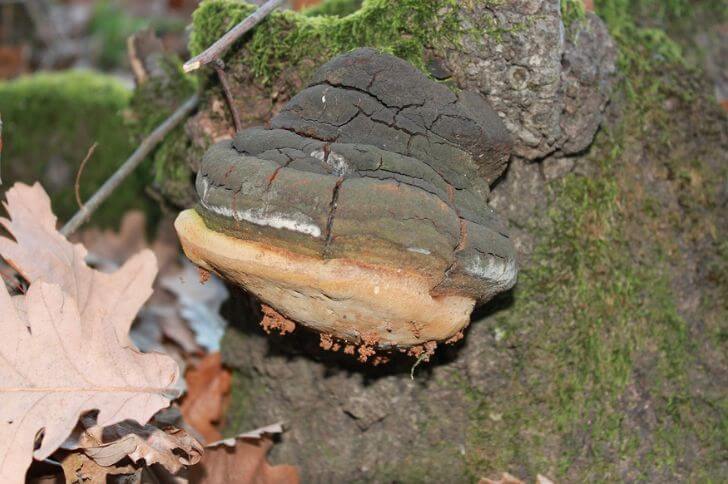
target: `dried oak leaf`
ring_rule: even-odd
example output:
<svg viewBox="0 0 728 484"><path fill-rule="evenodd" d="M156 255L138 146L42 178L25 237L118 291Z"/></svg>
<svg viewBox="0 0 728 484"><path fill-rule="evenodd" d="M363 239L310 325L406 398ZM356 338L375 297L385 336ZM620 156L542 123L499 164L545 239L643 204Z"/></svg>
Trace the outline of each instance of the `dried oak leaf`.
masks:
<svg viewBox="0 0 728 484"><path fill-rule="evenodd" d="M122 263L137 252L147 248L145 234L146 218L143 212L136 210L126 212L122 218L118 232L108 229L104 230L94 227L86 228L76 234L72 239L82 244L89 252L87 261L105 272L111 272L119 268Z"/></svg>
<svg viewBox="0 0 728 484"><path fill-rule="evenodd" d="M178 275L182 268L178 261L180 248L171 220L165 218L158 223L154 242L149 244L145 238L146 219L143 212L133 210L126 213L123 217L118 231L87 228L78 233L74 238L88 250L86 261L103 272L111 272L119 268L123 262L137 252L147 248L151 249L156 257L160 272L154 283L154 292L139 313L130 333L132 339L137 347L143 351L158 351L167 353L181 360L186 355L178 353L194 354L201 351L195 340L194 334L180 314L180 309L175 296L160 288L161 280Z"/></svg>
<svg viewBox="0 0 728 484"><path fill-rule="evenodd" d="M242 434L237 437L216 442L205 447L205 453L198 465L189 468L187 477L190 484L215 484L219 483L234 484L298 484L300 480L297 467L288 465L281 465L271 466L266 457L273 444L270 434L283 431L279 423L256 431Z"/></svg>
<svg viewBox="0 0 728 484"><path fill-rule="evenodd" d="M186 423L193 427L208 442L212 442L223 438L214 424L223 416L224 399L231 389L232 378L230 372L222 366L221 356L219 352L209 354L203 358L197 366L188 370L185 376L187 384L187 393L180 405L180 409Z"/></svg>
<svg viewBox="0 0 728 484"><path fill-rule="evenodd" d="M48 283L56 284L77 303L82 320L87 322L103 320L115 328L116 334L123 346L133 347L128 335L130 327L139 309L152 293L152 283L157 273L157 265L154 254L149 250L143 250L126 261L117 272L105 273L93 269L84 262L87 252L82 244L72 244L56 230L56 218L51 209L49 197L38 182L32 186L16 183L6 194L7 201L4 205L11 219L0 218L0 222L16 240L0 237L0 255L27 280L32 283L40 279Z"/></svg>
<svg viewBox="0 0 728 484"><path fill-rule="evenodd" d="M98 426L87 429L79 444L82 451L102 467L110 467L127 457L138 464L143 461L146 465L159 464L172 473L178 472L183 466L194 465L199 461L203 451L202 445L183 430L175 428L161 429L152 425L141 425L132 421L125 421L105 428Z"/></svg>
<svg viewBox="0 0 728 484"><path fill-rule="evenodd" d="M174 360L162 354L142 354L135 349L128 338L129 327L136 313L150 293L152 281L156 273L156 263L152 252L145 251L133 257L114 274L103 274L89 268L84 262L85 250L81 245L73 245L55 230L55 216L51 213L49 197L38 184L31 186L17 184L8 191L6 208L11 218L0 221L17 241L0 237L0 254L31 283L19 309L4 288L0 290L0 332L3 336L0 355L0 483L22 483L33 456L41 461L55 451L72 431L82 413L98 409L98 425L106 426L128 419L144 423L177 396L174 386L180 375Z"/></svg>
<svg viewBox="0 0 728 484"><path fill-rule="evenodd" d="M86 483L84 484L107 483L109 476L134 474L140 472L135 466L131 465L115 466L105 467L98 464L83 452L77 451L70 453L66 456L62 458L61 463L67 484Z"/></svg>

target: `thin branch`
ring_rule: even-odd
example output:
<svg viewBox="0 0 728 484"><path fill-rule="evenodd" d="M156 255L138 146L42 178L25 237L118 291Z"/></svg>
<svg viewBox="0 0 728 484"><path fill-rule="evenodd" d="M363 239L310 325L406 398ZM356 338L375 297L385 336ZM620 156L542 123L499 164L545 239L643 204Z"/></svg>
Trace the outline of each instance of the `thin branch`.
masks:
<svg viewBox="0 0 728 484"><path fill-rule="evenodd" d="M80 210L83 210L84 205L81 199L80 192L80 182L81 176L85 168L86 164L93 154L99 143L95 142L89 148L85 157L82 161L77 172L75 182L75 194L77 203Z"/></svg>
<svg viewBox="0 0 728 484"><path fill-rule="evenodd" d="M235 130L237 132L241 131L242 126L238 110L235 105L231 90L227 78L225 71L225 63L220 59L216 59L212 64L217 74L223 89L223 91L233 118Z"/></svg>
<svg viewBox="0 0 728 484"><path fill-rule="evenodd" d="M259 23L276 8L284 3L287 0L268 0L249 16L234 27L203 52L186 62L183 66L184 72L190 72L210 63L221 57L221 56L233 43Z"/></svg>
<svg viewBox="0 0 728 484"><path fill-rule="evenodd" d="M119 168L97 191L87 202L61 229L61 233L66 236L76 231L132 172L163 139L173 129L193 111L199 102L199 97L195 94L189 98L172 114L166 120L156 127L152 133L142 141L134 152Z"/></svg>

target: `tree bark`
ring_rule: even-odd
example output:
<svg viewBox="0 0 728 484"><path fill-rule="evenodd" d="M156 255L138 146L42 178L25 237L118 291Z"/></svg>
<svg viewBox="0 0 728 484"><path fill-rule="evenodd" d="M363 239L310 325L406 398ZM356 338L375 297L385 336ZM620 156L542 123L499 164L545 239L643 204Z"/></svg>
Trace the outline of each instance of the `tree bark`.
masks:
<svg viewBox="0 0 728 484"><path fill-rule="evenodd" d="M597 16L559 9L575 2L544 1L460 2L456 10L436 9L436 25L404 25L396 39L344 31L346 39L390 49L417 64L418 56L398 42L403 38L422 40L422 30L444 32L450 18L467 27L459 40L425 38L418 65L454 88L476 89L486 96L507 125L517 147L507 172L492 188L490 204L509 221L522 272L516 289L479 309L461 342L438 353L428 365L402 357L380 367L362 365L347 355L321 350L318 335L299 329L287 336L265 335L257 303L239 290L225 309L232 325L225 338L223 357L237 375L227 424L230 434L283 419L289 430L273 451L273 460L300 465L304 482L467 482L508 472L529 481L540 473L558 481L581 482L600 478L662 482L680 476L720 478L724 468L720 455L721 388L725 387L726 352L720 350L720 322L726 319L725 239L728 198L724 185L728 134L725 115L709 97L707 86L674 56L670 39L639 29L631 18L604 11L621 50L621 69L616 77L616 45ZM312 26L306 18L272 15L226 59L233 93L244 127L263 124L307 83L306 75L333 55L357 45L325 43L354 21L382 32L372 2L365 2L362 12L309 39ZM197 151L233 133L219 86L211 80L205 87L200 111L185 127ZM224 29L214 27L216 15L237 20L249 12L210 1L198 14L195 35L217 37ZM399 12L392 6L382 17L399 26ZM309 55L285 40L304 38ZM274 68L260 63L263 47Z"/></svg>

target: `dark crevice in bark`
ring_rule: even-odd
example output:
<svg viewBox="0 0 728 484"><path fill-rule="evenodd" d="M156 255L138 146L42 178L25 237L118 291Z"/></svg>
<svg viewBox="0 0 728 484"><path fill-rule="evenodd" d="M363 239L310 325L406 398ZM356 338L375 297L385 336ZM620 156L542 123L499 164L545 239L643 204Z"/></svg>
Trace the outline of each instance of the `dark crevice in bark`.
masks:
<svg viewBox="0 0 728 484"><path fill-rule="evenodd" d="M333 237L333 227L334 219L341 187L345 178L341 175L338 179L334 187L331 200L329 206L329 210L326 227L325 228L325 240L323 254L324 258L328 258L330 256L331 244Z"/></svg>

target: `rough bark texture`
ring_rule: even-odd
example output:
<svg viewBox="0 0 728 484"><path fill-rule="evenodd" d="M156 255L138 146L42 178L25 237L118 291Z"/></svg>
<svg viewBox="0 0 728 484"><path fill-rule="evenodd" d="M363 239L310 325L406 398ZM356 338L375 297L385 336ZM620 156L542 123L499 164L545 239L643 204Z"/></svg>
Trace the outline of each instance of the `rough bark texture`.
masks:
<svg viewBox="0 0 728 484"><path fill-rule="evenodd" d="M398 10L370 0L355 16L314 21L289 14L273 17L231 54L228 64L236 80L235 95L250 124L261 124L308 81L306 75L333 54L361 45L383 46L453 84L479 85L521 145L504 177L492 188L491 203L507 220L523 266L515 290L482 309L459 345L437 355L431 364L418 366L410 380L411 361L395 361L385 367L363 367L346 356L320 351L317 337L300 330L284 337L264 336L254 304L241 294L227 309L234 326L224 341L224 358L237 372L228 430L232 432L283 418L290 428L272 458L302 466L304 481L429 482L467 482L506 471L528 480L540 473L562 482L619 481L725 481L727 473L724 444L727 306L728 278L726 159L728 139L726 116L708 95L698 73L686 69L676 44L660 30L637 27L629 5L651 3L604 0L596 3L618 44L620 81L597 139L589 146L604 106L609 78L609 42L594 15L573 15L575 1L565 1L571 21L562 32L557 1L458 2L458 11L491 12L494 25L481 24L462 42L501 67L467 74L458 67L476 65L452 51L449 9L456 3L395 2L410 12L416 27L407 24ZM206 148L215 136L229 133L229 120L217 87L208 87L208 104L188 126L194 142ZM196 16L197 42L204 44L240 16L238 7L224 1L205 2ZM532 13L523 26L507 28L512 12ZM523 72L536 81L516 88ZM550 50L526 43L555 41ZM539 59L547 74L528 61ZM439 41L421 34L436 31ZM537 164L528 161L551 154Z"/></svg>
<svg viewBox="0 0 728 484"><path fill-rule="evenodd" d="M602 21L592 15L572 26L566 34L559 1L530 1L486 2L461 2L460 18L468 19L468 27L475 32L484 32L490 35L463 35L461 45L447 50L442 61L459 87L477 90L483 93L501 116L515 139L515 154L529 159L539 159L555 152L566 154L578 153L590 145L602 119L602 112L607 101L613 79L616 50L612 39Z"/></svg>
<svg viewBox="0 0 728 484"><path fill-rule="evenodd" d="M408 52L409 46L393 46L396 54L425 63L435 78L450 81L460 88L474 90L485 95L514 137L516 153L530 159L541 158L555 151L574 154L589 145L599 125L613 78L616 49L603 23L593 15L573 26L567 37L558 0L534 0L497 3L483 2L452 2L431 0L416 8L423 10L429 8L433 17L425 18L422 25L401 25L399 34L422 35L409 29L438 30L437 37L418 39L426 50ZM381 22L380 16L405 14L409 6L371 0L364 5L357 18L324 24L308 49L313 54L300 59L289 57L293 64L282 67L286 71L277 71L275 64L269 68L271 75L284 74L276 81L275 96L235 96L241 112L247 113L248 121L267 121L267 112L260 113L265 99L273 109L294 94L313 66L320 64L331 55L361 45L387 48L393 40L383 38L357 44L356 33L351 25L358 21L362 27L374 31L377 27L366 23ZM313 21L303 17L281 16L279 36L304 33L313 28ZM243 91L261 87L259 83L250 83L250 67L247 72L234 68L234 77L239 83L236 89ZM199 129L214 139L222 129L203 123L215 119L204 109L199 116ZM338 31L354 38L338 45L325 37ZM209 11L226 3L209 2L198 15L214 15ZM206 32L199 35L199 43L210 38ZM234 12L228 4L226 15Z"/></svg>

